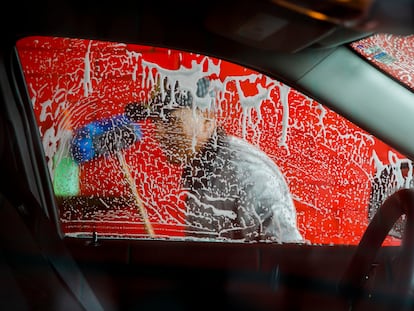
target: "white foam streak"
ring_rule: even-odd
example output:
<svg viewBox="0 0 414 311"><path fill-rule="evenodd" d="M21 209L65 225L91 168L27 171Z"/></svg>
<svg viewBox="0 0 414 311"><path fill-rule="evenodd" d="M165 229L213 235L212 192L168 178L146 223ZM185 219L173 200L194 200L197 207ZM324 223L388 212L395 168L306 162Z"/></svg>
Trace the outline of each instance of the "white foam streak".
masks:
<svg viewBox="0 0 414 311"><path fill-rule="evenodd" d="M93 90L91 80L91 75L90 54L92 42L91 40L88 45L87 51L84 58L84 73L83 80L84 92L84 96L86 97L93 92Z"/></svg>

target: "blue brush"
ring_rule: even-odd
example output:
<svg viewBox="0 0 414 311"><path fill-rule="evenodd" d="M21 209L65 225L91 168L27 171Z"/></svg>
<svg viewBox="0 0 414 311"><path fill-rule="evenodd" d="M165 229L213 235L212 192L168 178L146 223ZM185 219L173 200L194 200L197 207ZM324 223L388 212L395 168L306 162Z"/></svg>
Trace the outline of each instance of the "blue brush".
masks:
<svg viewBox="0 0 414 311"><path fill-rule="evenodd" d="M92 122L75 131L71 144L71 155L78 164L89 161L95 158L117 152L128 148L138 141L142 139L142 132L140 126L122 114L113 117Z"/></svg>

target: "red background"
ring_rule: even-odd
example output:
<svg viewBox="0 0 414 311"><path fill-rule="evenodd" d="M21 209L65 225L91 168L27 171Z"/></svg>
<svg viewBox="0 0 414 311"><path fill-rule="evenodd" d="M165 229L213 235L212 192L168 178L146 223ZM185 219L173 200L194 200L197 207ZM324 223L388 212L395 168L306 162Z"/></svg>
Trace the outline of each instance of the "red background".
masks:
<svg viewBox="0 0 414 311"><path fill-rule="evenodd" d="M257 109L249 111L253 124L247 124L245 138L269 154L285 175L295 202L299 229L303 236L312 243L333 244L357 244L368 223L367 208L372 177L375 172L372 156L374 150L384 165L388 163L388 153L395 151L328 109L293 89L273 80L274 87L269 98L261 103L259 116ZM206 58L201 55L144 46L64 38L29 37L18 42L17 47L50 169L53 175L53 157L61 143L59 133L64 130L73 130L90 122L122 112L126 103L142 100L144 86L138 69L142 69L142 60L153 62L167 69L191 68L192 61L201 62ZM183 198L179 186L180 170L163 161L163 155L151 137L151 122L141 123L144 133L144 139L126 151L124 155L134 177L139 192L144 201L156 234L162 236L183 236ZM62 227L67 234L78 232L90 233L95 230L102 234L138 237L145 235L139 215L126 207L116 218L111 213L101 214L61 215ZM81 195L122 196L129 192L116 158L106 157L85 163L80 166ZM227 132L242 137L243 114L234 82L229 82L226 88L227 92L222 98L220 120ZM220 81L228 76L241 77L252 75L256 77L255 82L264 86L270 83L268 79L255 71L226 62L212 59L214 64L220 64ZM251 96L258 92L255 84L244 81L241 86L245 96ZM287 107L289 115L286 140L282 136L282 119ZM90 79L84 78L90 67ZM287 102L284 101L283 90L287 92ZM394 243L390 238L386 243Z"/></svg>

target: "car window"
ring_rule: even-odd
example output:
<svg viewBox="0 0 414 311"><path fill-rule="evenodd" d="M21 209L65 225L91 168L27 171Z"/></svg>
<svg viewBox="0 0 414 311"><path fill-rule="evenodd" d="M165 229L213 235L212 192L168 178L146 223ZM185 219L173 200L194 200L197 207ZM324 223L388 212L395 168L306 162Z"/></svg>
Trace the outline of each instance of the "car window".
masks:
<svg viewBox="0 0 414 311"><path fill-rule="evenodd" d="M414 83L413 78L414 68L412 60L414 56L414 36L410 35L404 36L391 34L379 33L354 42L350 45L353 49L368 61L385 72L392 77L404 85L414 91Z"/></svg>
<svg viewBox="0 0 414 311"><path fill-rule="evenodd" d="M323 105L283 83L251 69L209 56L159 47L58 37L27 37L17 42L17 49L38 127L55 194L61 227L65 235L82 238L96 236L103 238L175 239L243 242L264 241L274 233L278 242L307 242L315 244L357 244L375 211L390 193L400 188L413 186L413 163L403 155ZM399 244L400 232L397 225L386 240L385 244ZM208 141L208 152L198 145ZM205 137L213 125L212 136Z"/></svg>

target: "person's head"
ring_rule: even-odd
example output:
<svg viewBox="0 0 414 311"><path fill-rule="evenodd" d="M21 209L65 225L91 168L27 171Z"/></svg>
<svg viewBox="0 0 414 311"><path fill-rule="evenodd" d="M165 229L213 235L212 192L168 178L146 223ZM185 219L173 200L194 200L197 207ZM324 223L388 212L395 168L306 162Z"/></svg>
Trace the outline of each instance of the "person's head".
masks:
<svg viewBox="0 0 414 311"><path fill-rule="evenodd" d="M169 113L167 117L154 119L156 127L155 137L158 141L161 147L165 153L169 161L176 164L180 164L189 160L201 149L214 133L216 121L213 114L209 110L203 111L198 108L183 107L174 109Z"/></svg>
<svg viewBox="0 0 414 311"><path fill-rule="evenodd" d="M155 125L156 130L154 135L164 152L169 162L176 164L183 164L187 162L195 156L211 137L216 129L216 122L214 109L213 105L197 105L196 99L201 100L207 96L209 88L209 79L203 78L197 81L197 87L195 95L189 90L183 90L176 84L173 92L166 85L163 92L158 92L151 102L146 105L140 104L130 104L126 109L126 114L131 118L135 120L143 116L151 118Z"/></svg>

